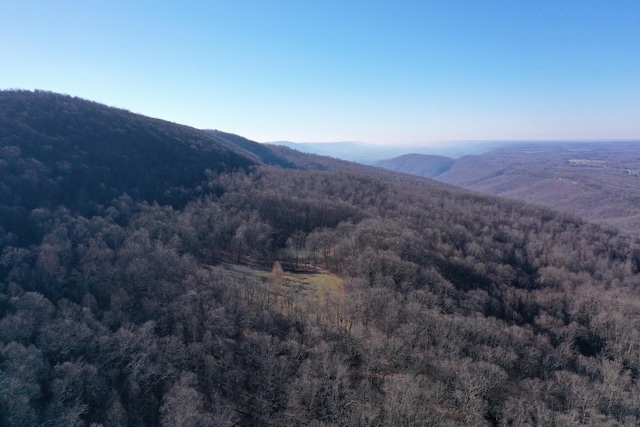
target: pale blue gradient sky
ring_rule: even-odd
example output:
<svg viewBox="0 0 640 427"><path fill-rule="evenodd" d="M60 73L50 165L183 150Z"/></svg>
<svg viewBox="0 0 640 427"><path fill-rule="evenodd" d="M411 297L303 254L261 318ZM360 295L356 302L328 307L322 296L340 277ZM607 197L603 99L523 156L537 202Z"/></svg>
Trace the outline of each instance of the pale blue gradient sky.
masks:
<svg viewBox="0 0 640 427"><path fill-rule="evenodd" d="M640 139L640 0L613 0L335 1L172 1L98 0L64 1L0 0L0 88L42 89L65 93L200 128L217 128L260 141L284 140L305 141L359 140L375 143L424 143L455 140L573 139Z"/></svg>

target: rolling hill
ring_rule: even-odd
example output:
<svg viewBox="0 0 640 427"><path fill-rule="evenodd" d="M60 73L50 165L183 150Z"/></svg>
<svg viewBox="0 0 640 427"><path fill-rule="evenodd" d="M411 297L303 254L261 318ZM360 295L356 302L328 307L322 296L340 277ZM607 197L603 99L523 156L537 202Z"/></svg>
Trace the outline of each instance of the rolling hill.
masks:
<svg viewBox="0 0 640 427"><path fill-rule="evenodd" d="M498 426L553 425L637 425L640 421L640 245L631 238L550 209L465 191L436 181L277 147L258 145L237 135L199 130L58 94L7 91L0 93L0 161L2 184L0 279L0 425L140 426L379 425Z"/></svg>
<svg viewBox="0 0 640 427"><path fill-rule="evenodd" d="M629 142L613 142L609 143L535 143L507 146L478 155L465 156L455 160L449 169L441 173L432 170L428 159L414 154L379 164L393 170L430 177L463 188L497 196L506 197L546 206L583 217L587 220L610 226L636 237L640 237L640 213L638 199L640 160L640 144Z"/></svg>

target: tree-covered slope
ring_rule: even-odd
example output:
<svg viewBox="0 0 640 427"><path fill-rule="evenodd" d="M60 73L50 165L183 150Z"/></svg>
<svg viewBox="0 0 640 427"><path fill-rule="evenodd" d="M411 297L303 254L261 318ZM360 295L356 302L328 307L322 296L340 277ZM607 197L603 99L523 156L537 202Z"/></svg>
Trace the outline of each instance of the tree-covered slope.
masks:
<svg viewBox="0 0 640 427"><path fill-rule="evenodd" d="M448 171L456 161L451 158L437 155L415 154L406 154L394 158L380 161L376 163L377 166L394 171L412 174L431 178L436 177Z"/></svg>
<svg viewBox="0 0 640 427"><path fill-rule="evenodd" d="M293 167L293 164L275 153L267 145L257 143L241 136L217 130L207 130L206 132L214 137L219 141L223 142L236 149L239 149L251 156L253 156L261 163L289 168Z"/></svg>
<svg viewBox="0 0 640 427"><path fill-rule="evenodd" d="M348 164L286 150L274 152L303 170L260 165L249 169L232 167L209 174L193 188L185 185L185 202L173 205L120 194L88 214L60 205L43 204L27 212L34 235L29 243L5 237L14 231L8 222L0 260L0 425L145 426L251 426L255 425L330 426L426 426L637 425L640 421L640 302L638 298L640 251L636 241L564 214L511 201L467 193L425 180L364 167L351 171ZM10 158L3 167L15 168Z"/></svg>
<svg viewBox="0 0 640 427"><path fill-rule="evenodd" d="M259 162L238 152L202 131L160 120L150 118L76 98L46 92L2 91L0 95L0 168L2 175L0 186L2 219L1 226L23 221L31 210L37 207L55 207L59 205L88 214L95 212L96 205L104 205L124 193L137 200L155 201L176 206L183 205L194 195L203 192L197 187L207 180L208 175L235 169L244 169Z"/></svg>

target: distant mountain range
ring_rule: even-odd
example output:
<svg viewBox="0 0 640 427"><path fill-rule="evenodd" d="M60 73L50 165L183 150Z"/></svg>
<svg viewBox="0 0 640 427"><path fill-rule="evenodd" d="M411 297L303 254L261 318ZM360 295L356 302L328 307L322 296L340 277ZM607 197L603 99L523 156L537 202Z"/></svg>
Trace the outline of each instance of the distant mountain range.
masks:
<svg viewBox="0 0 640 427"><path fill-rule="evenodd" d="M482 154L465 156L455 159L417 154L409 154L376 163L380 166L392 170L433 178L452 185L485 193L540 204L581 216L588 220L610 225L634 236L640 236L640 142L609 142L587 143L571 142L544 142L502 146Z"/></svg>
<svg viewBox="0 0 640 427"><path fill-rule="evenodd" d="M285 146L306 153L314 154L332 157L355 162L372 165L378 162L408 153L448 156L454 158L469 154L478 154L505 144L502 142L485 142L451 143L436 145L403 145L399 144L381 145L350 141L340 142L319 142L315 143L282 141L274 141L267 144Z"/></svg>

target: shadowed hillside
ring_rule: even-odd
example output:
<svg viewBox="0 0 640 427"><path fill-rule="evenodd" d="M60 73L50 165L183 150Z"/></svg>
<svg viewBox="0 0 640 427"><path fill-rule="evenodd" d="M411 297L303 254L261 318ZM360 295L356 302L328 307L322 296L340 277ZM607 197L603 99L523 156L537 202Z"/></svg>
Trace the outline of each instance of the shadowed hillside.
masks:
<svg viewBox="0 0 640 427"><path fill-rule="evenodd" d="M224 142L235 149L240 149L245 153L255 157L260 163L285 167L293 167L292 163L275 154L266 144L259 144L237 135L216 130L207 130L206 132L214 137L218 141Z"/></svg>
<svg viewBox="0 0 640 427"><path fill-rule="evenodd" d="M76 98L43 92L22 92L2 91L0 95L0 167L3 177L0 186L2 197L0 227L21 228L21 238L28 232L28 216L33 209L63 206L86 215L95 214L99 205L104 206L125 193L134 199L182 207L196 195L208 191L201 185L218 172L239 169L245 170L259 161L246 155L199 130L134 114Z"/></svg>
<svg viewBox="0 0 640 427"><path fill-rule="evenodd" d="M270 154L239 137L207 133L64 96L25 92L4 92L9 102L0 103L2 138L3 195L0 271L0 426L53 425L86 426L468 426L587 425L636 426L640 421L640 245L630 238L549 209L467 192L426 179L268 146L274 163L296 165L293 169L263 164ZM116 171L151 156L155 161L142 166L146 176ZM82 197L66 171L77 170ZM83 179L108 188L94 195ZM20 223L12 213L21 211L26 219Z"/></svg>
<svg viewBox="0 0 640 427"><path fill-rule="evenodd" d="M455 162L455 160L444 156L413 154L407 154L391 159L377 162L376 165L390 170L422 176L430 178L436 177L448 171Z"/></svg>

